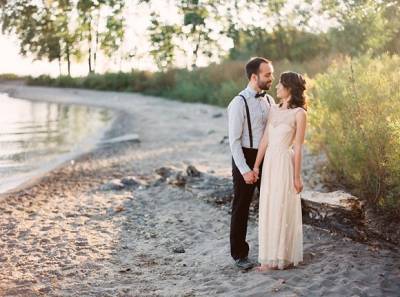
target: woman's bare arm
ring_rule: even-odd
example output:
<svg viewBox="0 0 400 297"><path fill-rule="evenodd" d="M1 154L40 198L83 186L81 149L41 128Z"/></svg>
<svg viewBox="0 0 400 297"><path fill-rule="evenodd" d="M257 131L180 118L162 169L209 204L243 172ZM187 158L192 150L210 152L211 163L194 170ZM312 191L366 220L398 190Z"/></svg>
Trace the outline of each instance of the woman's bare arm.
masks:
<svg viewBox="0 0 400 297"><path fill-rule="evenodd" d="M303 147L305 136L307 118L307 114L305 110L302 109L296 113L296 130L294 142L294 185L297 193L301 192L303 188L303 184L301 178L301 169L302 159Z"/></svg>
<svg viewBox="0 0 400 297"><path fill-rule="evenodd" d="M259 168L262 161L264 157L266 150L268 146L268 135L269 119L268 121L261 140L259 144L258 149L257 155L255 163L253 167L253 170L257 176L258 178L259 172Z"/></svg>

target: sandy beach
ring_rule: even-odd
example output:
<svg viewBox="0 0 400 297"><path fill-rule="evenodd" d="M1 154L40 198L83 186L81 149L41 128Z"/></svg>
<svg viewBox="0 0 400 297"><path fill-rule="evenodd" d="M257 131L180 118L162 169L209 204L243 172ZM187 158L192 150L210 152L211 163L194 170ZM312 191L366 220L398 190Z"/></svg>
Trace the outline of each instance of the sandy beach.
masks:
<svg viewBox="0 0 400 297"><path fill-rule="evenodd" d="M223 108L201 104L188 104L138 94L22 86L2 83L0 92L6 92L17 98L104 107L115 110L119 113L106 137L115 137L136 133L140 141L124 142L104 145L92 152L69 162L46 175L35 183L0 198L0 296L232 296L400 296L400 254L398 250L382 248L357 242L310 225L304 225L304 263L296 269L263 273L253 271L243 272L235 268L229 253L230 208L223 204L217 206L163 177L162 170L185 171L190 164L201 172L219 177L230 178L230 154L227 142L227 117ZM248 229L251 259L257 261L257 218L252 216ZM321 187L305 180L307 189ZM306 157L305 170L311 170L312 165ZM313 174L305 171L305 178Z"/></svg>

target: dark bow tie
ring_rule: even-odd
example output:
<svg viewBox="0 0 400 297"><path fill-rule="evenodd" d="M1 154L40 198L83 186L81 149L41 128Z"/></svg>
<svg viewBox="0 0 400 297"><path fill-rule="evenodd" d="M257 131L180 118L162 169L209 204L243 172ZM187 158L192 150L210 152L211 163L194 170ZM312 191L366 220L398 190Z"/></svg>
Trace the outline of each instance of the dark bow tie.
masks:
<svg viewBox="0 0 400 297"><path fill-rule="evenodd" d="M266 94L265 90L264 92L257 93L255 96L255 98L262 97L264 97Z"/></svg>

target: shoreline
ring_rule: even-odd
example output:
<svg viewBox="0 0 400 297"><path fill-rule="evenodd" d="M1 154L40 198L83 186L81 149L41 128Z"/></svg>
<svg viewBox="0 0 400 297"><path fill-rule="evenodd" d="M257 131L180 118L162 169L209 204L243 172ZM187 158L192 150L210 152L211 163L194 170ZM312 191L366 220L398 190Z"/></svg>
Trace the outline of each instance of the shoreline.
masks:
<svg viewBox="0 0 400 297"><path fill-rule="evenodd" d="M139 133L140 143L119 143L101 147L46 175L36 184L10 196L6 201L0 201L0 228L1 232L0 253L0 296L263 296L267 295L280 296L396 296L400 287L400 256L395 252L355 242L309 225L304 225L304 263L296 269L263 274L251 271L243 273L235 269L229 255L229 207L211 205L192 193L175 185L160 173L166 169L181 171L191 165L203 172L230 179L230 158L229 149L224 139L226 135L226 116L222 108L200 104L189 104L136 94L19 86L14 93L38 98L42 97L58 101L66 100L111 106L123 111L106 137L115 137L131 133ZM250 220L248 227L248 240L250 244L250 259L257 260L257 222Z"/></svg>
<svg viewBox="0 0 400 297"><path fill-rule="evenodd" d="M68 163L81 156L89 153L98 148L102 141L108 130L112 129L113 123L119 115L116 110L112 110L113 113L108 123L103 127L95 132L95 135L88 135L90 138L90 147L86 147L88 144L83 141L80 144L85 146L85 148L81 147L59 155L55 156L54 159L48 162L42 166L36 169L31 172L27 172L13 178L12 185L6 186L4 191L0 192L0 199L7 197L9 195L33 186L40 181L42 177L64 166ZM10 99L20 99L33 102L41 102L54 103L54 101L45 101L30 99L30 97L20 98L13 96L9 93L4 92ZM67 105L87 106L89 105L72 104L68 102L62 102L56 104ZM0 81L0 90L2 90ZM98 107L92 107L93 108L100 108Z"/></svg>
<svg viewBox="0 0 400 297"><path fill-rule="evenodd" d="M181 128L179 126L169 122L171 116L162 113L177 109L175 114L182 123L188 121L197 116L202 117L206 115L211 120L210 124L197 122L198 127L188 127L180 140L179 135L167 135L168 141L185 143L195 140L201 136L217 139L218 153L221 153L219 142L222 141L226 133L224 125L215 126L216 121L225 123L224 118L224 109L219 107L198 103L184 103L179 101L167 100L161 98L133 93L127 93L108 91L97 91L82 89L62 88L27 86L20 84L14 84L0 83L0 92L7 92L11 96L32 101L41 101L64 104L73 104L104 108L108 108L118 112L123 112L129 114L134 114L133 124L137 129L129 128L130 130L120 134L135 133L139 134L139 138L147 144L147 140L157 140L158 131L151 129L147 131L143 131L147 124L155 124L163 126L166 124L164 130ZM223 175L230 176L230 169L225 167L225 160L230 160L230 156L226 156L225 152L229 152L229 148L225 147L222 156L226 157L217 164L219 168L224 167ZM151 107L159 105L160 114L158 118L148 118L145 114L141 114L140 110L151 113ZM194 143L189 143L188 148L193 147ZM211 139L205 143L211 143ZM190 117L187 112L191 113ZM204 125L204 130L201 129ZM154 143L149 145L154 146Z"/></svg>
<svg viewBox="0 0 400 297"><path fill-rule="evenodd" d="M80 159L80 158L90 154L101 146L101 140L107 132L112 129L112 122L118 118L118 115L114 115L113 118L108 125L103 130L97 138L96 143L90 149L86 149L82 151L72 152L58 156L52 161L57 163L53 165L48 164L45 168L42 167L35 170L36 171L25 173L30 179L25 179L21 182L16 182L17 185L3 192L0 192L0 200L5 199L9 196L17 193L22 192L26 189L30 188L41 182L41 181L45 176L50 175L54 171L59 170L68 165L68 163L74 162L75 159Z"/></svg>

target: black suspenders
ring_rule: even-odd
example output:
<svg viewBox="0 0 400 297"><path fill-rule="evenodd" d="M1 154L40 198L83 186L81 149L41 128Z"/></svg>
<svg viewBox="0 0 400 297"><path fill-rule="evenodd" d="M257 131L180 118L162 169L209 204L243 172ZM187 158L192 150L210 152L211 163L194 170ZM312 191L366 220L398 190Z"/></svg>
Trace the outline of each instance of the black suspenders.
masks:
<svg viewBox="0 0 400 297"><path fill-rule="evenodd" d="M246 110L247 117L248 129L250 141L250 147L253 148L253 143L252 130L251 123L250 114L246 98L243 95L239 94L240 98L241 96L244 101ZM271 106L270 100L268 96L267 95L267 99L270 106Z"/></svg>
<svg viewBox="0 0 400 297"><path fill-rule="evenodd" d="M250 114L247 102L244 96L240 94L238 95L241 97L242 97L245 103L247 117L248 129L250 141L250 147L253 148L253 143L252 130L251 125Z"/></svg>

